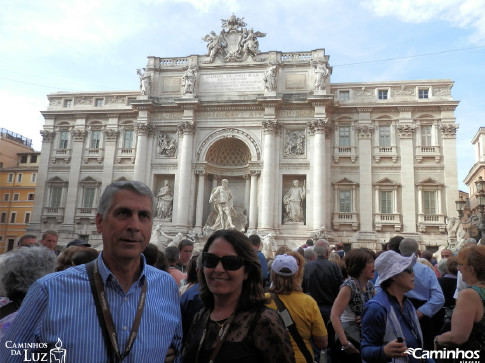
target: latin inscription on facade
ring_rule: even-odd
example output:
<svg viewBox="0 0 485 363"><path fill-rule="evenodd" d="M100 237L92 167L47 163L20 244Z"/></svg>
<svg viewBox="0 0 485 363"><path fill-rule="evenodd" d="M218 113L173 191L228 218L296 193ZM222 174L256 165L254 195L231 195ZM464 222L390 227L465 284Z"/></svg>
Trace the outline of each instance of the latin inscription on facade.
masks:
<svg viewBox="0 0 485 363"><path fill-rule="evenodd" d="M199 93L213 93L236 92L245 92L264 91L263 76L262 72L256 73L237 73L215 74L200 74Z"/></svg>

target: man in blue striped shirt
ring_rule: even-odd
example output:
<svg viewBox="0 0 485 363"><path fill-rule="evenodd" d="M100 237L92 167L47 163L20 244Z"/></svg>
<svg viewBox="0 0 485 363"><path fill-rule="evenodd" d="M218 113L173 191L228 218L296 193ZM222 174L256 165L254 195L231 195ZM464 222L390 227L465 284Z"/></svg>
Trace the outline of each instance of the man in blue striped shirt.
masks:
<svg viewBox="0 0 485 363"><path fill-rule="evenodd" d="M120 181L108 186L101 197L96 218L97 229L103 240L103 251L88 271L87 265L78 266L45 276L32 285L19 311L16 319L0 343L0 362L49 361L63 361L60 357L64 355L65 362L134 362L164 362L169 347L175 348L177 361L181 350L182 328L177 286L169 274L147 265L142 253L150 240L155 201L151 190L142 183L134 181Z"/></svg>

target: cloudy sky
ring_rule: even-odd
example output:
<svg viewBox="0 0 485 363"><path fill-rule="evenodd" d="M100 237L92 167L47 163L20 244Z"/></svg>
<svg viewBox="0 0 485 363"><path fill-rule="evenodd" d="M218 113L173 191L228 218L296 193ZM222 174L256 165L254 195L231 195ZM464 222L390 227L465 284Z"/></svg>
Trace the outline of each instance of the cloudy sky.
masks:
<svg viewBox="0 0 485 363"><path fill-rule="evenodd" d="M466 190L463 180L475 161L474 152L470 142L480 126L485 126L484 92L485 78L485 0L258 0L44 0L0 1L2 8L0 15L0 126L32 139L34 148L40 151L43 119L39 112L47 107L47 94L63 91L137 90L139 85L136 69L146 66L146 56L175 57L206 53L206 44L201 38L212 30L221 31L221 21L234 13L256 31L267 33L260 41L260 51L305 51L324 47L333 67L332 82L353 82L434 79L452 79L455 83L451 95L461 102L455 113L460 126L457 137L459 180L459 189Z"/></svg>

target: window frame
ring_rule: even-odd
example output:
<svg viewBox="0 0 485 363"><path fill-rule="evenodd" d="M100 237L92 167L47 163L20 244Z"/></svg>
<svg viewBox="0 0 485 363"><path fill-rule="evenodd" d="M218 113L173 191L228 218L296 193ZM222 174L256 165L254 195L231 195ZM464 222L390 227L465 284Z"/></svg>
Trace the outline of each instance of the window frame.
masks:
<svg viewBox="0 0 485 363"><path fill-rule="evenodd" d="M14 224L16 223L17 213L18 212L11 212L9 221L11 221L8 223Z"/></svg>
<svg viewBox="0 0 485 363"><path fill-rule="evenodd" d="M377 89L377 96L378 100L389 100L389 90L387 89Z"/></svg>
<svg viewBox="0 0 485 363"><path fill-rule="evenodd" d="M378 130L379 128L379 146L386 147L390 147L391 145L391 126L389 125L379 125ZM384 134L383 131L386 129L387 130Z"/></svg>
<svg viewBox="0 0 485 363"><path fill-rule="evenodd" d="M69 139L70 139L68 130L60 130L59 135L59 141L58 148L64 150L68 149L69 145ZM64 136L66 137L63 137Z"/></svg>
<svg viewBox="0 0 485 363"><path fill-rule="evenodd" d="M338 212L341 213L352 213L352 193L352 189L339 189L338 192L338 196L339 200L338 205ZM348 195L344 197L343 199L342 197L343 193Z"/></svg>
<svg viewBox="0 0 485 363"><path fill-rule="evenodd" d="M379 192L379 213L382 214L394 214L394 190L380 189ZM385 198L383 198L383 195L389 196L389 199ZM386 211L389 210L391 211Z"/></svg>
<svg viewBox="0 0 485 363"><path fill-rule="evenodd" d="M339 140L338 138L339 143L338 146L345 147L350 147L351 145L351 126L349 125L342 125L338 127L338 134ZM346 129L346 133L341 132L345 129ZM346 140L346 143L341 141Z"/></svg>

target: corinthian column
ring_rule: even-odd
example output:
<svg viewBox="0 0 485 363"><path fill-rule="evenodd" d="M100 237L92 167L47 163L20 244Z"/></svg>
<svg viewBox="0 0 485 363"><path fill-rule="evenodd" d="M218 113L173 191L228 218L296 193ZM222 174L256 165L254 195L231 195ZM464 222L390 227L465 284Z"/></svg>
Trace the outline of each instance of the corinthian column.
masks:
<svg viewBox="0 0 485 363"><path fill-rule="evenodd" d="M257 202L257 189L258 177L261 173L258 171L250 171L251 179L250 186L250 190L249 213L249 230L253 230L257 228L257 218L258 214L257 213L258 209Z"/></svg>
<svg viewBox="0 0 485 363"><path fill-rule="evenodd" d="M262 123L264 134L263 164L262 179L262 199L260 219L259 229L273 229L274 196L276 168L276 155L275 144L276 132L278 125L276 120L264 120Z"/></svg>
<svg viewBox="0 0 485 363"><path fill-rule="evenodd" d="M311 193L313 206L313 219L312 228L316 230L326 225L327 207L325 190L326 180L326 164L327 166L325 149L326 125L327 121L326 117L321 119L316 119L309 124L314 133L314 138L313 143L314 147L313 154L313 180Z"/></svg>
<svg viewBox="0 0 485 363"><path fill-rule="evenodd" d="M146 184L146 169L148 152L147 148L148 144L148 139L149 135L153 132L154 128L153 124L147 123L138 122L135 126L135 130L137 134L137 142L135 163L134 170L134 180L140 181Z"/></svg>
<svg viewBox="0 0 485 363"><path fill-rule="evenodd" d="M195 227L199 234L202 230L203 224L203 218L204 196L205 184L206 176L206 172L203 170L196 170L195 173L198 177L197 205L196 206L196 216Z"/></svg>
<svg viewBox="0 0 485 363"><path fill-rule="evenodd" d="M27 228L27 231L40 231L41 229L40 223L43 210L44 193L46 192L47 188L46 182L47 178L49 161L53 147L53 143L55 136L55 131L42 130L40 132L42 136L42 146L40 156L37 180L37 186L31 222Z"/></svg>
<svg viewBox="0 0 485 363"><path fill-rule="evenodd" d="M188 227L189 221L189 213L190 191L192 173L191 173L193 141L194 126L193 122L187 121L182 121L178 126L179 137L181 137L181 144L179 164L179 172L177 198L177 210L175 223L177 227Z"/></svg>

